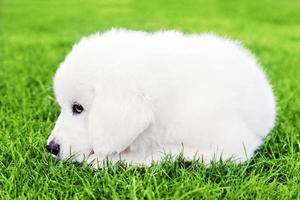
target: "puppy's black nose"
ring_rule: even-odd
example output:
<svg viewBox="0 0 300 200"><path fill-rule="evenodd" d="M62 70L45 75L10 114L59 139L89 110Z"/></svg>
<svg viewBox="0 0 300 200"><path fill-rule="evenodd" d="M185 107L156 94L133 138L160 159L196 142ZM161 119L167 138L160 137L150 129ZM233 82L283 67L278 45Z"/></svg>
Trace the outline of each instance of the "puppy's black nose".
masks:
<svg viewBox="0 0 300 200"><path fill-rule="evenodd" d="M55 156L59 154L60 149L60 145L54 142L54 140L53 140L51 141L50 142L50 143L46 145L46 150L51 153L55 155Z"/></svg>

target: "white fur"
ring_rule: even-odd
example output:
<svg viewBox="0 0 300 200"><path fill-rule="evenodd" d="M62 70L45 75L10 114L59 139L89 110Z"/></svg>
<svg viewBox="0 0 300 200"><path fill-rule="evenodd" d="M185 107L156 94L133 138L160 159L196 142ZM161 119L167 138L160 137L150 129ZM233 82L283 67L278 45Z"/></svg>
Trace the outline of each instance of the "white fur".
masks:
<svg viewBox="0 0 300 200"><path fill-rule="evenodd" d="M152 33L113 29L102 34L97 34L81 39L79 43L75 45L57 71L54 80L55 95L61 108L61 113L52 132L48 142L53 139L61 146L60 158L65 159L75 154L75 159L80 162L87 157L90 162L95 160L102 161L108 158L114 163L121 159L131 163L140 164L148 164L154 161L160 161L163 154L168 153L176 155L182 152L186 159L192 159L196 156L207 162L220 158L224 159L233 158L237 163L250 158L274 125L276 113L274 96L265 75L254 57L238 43L211 34L193 35L185 35L176 31L163 31ZM72 102L77 102L83 105L85 111L78 115L72 115Z"/></svg>

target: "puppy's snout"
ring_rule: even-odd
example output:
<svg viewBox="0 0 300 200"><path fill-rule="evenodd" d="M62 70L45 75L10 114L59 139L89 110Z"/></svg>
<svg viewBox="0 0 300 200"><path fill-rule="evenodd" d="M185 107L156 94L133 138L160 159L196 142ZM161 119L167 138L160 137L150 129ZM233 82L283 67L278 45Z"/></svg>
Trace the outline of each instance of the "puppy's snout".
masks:
<svg viewBox="0 0 300 200"><path fill-rule="evenodd" d="M55 156L59 154L60 149L60 145L58 144L53 140L51 140L49 144L46 145L46 150L51 153L55 155Z"/></svg>

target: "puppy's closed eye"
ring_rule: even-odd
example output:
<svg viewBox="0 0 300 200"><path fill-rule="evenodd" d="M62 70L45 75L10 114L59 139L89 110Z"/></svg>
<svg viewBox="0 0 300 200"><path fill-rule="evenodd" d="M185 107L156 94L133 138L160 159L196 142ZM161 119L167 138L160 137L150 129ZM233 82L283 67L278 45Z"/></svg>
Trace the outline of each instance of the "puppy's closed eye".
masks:
<svg viewBox="0 0 300 200"><path fill-rule="evenodd" d="M73 114L79 114L83 112L84 110L83 106L82 105L78 103L74 103L72 106L72 110Z"/></svg>

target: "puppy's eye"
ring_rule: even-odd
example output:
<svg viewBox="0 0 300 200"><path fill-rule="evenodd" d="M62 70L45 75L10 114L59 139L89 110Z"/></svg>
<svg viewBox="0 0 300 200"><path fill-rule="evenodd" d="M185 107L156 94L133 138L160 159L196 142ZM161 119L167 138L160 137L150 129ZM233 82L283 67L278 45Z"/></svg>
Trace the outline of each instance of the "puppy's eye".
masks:
<svg viewBox="0 0 300 200"><path fill-rule="evenodd" d="M82 113L84 109L83 106L77 103L74 103L72 106L72 110L73 114L78 114Z"/></svg>

